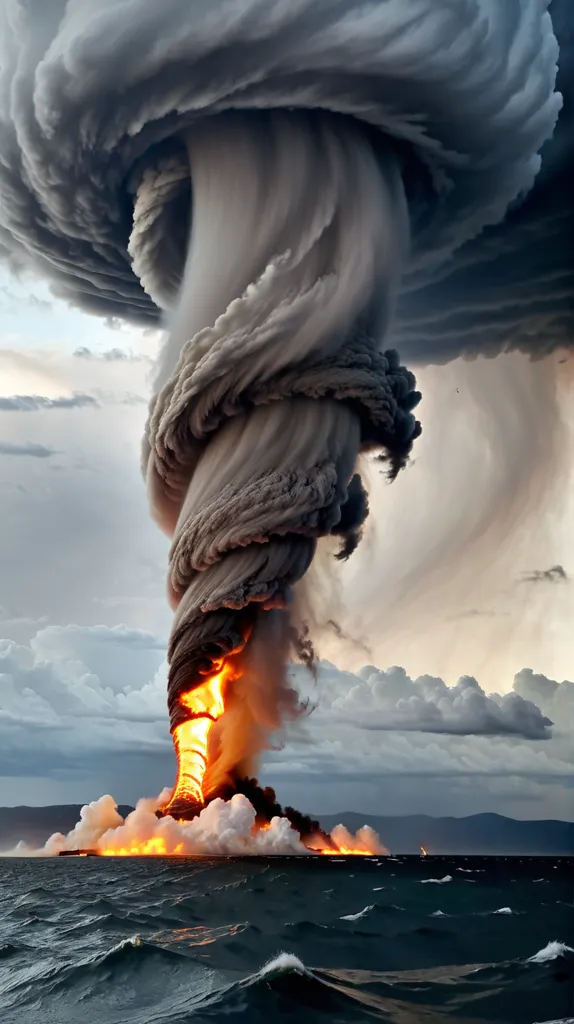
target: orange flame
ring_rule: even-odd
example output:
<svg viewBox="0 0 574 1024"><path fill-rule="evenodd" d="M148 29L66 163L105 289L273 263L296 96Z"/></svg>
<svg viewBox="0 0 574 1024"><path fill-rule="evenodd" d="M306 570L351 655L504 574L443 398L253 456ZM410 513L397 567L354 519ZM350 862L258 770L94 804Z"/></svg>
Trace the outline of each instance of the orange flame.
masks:
<svg viewBox="0 0 574 1024"><path fill-rule="evenodd" d="M182 707L190 712L191 717L176 727L173 736L177 760L177 774L175 786L165 811L169 813L170 807L181 804L186 804L203 806L205 802L203 784L208 762L209 737L214 724L225 712L224 692L226 683L234 676L228 664L221 658L215 665L216 672L205 684L180 695L179 701Z"/></svg>
<svg viewBox="0 0 574 1024"><path fill-rule="evenodd" d="M426 848L422 845L420 845L420 849L422 853L423 857L427 857L428 855Z"/></svg>
<svg viewBox="0 0 574 1024"><path fill-rule="evenodd" d="M326 856L339 856L343 855L348 856L363 856L367 857L376 855L376 851L362 848L352 848L344 846L337 846L335 849L331 848L324 848L320 849L312 848L312 852L316 852Z"/></svg>
<svg viewBox="0 0 574 1024"><path fill-rule="evenodd" d="M105 848L100 851L101 856L162 856L183 854L184 850L183 842L171 850L168 846L165 839L159 835L146 840L140 839L134 839L129 847L111 848Z"/></svg>

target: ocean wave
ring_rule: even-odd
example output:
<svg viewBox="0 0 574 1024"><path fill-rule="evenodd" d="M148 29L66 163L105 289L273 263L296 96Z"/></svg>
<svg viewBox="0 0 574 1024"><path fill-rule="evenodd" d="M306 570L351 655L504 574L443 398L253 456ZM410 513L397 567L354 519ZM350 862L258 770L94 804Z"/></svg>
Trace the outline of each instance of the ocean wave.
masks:
<svg viewBox="0 0 574 1024"><path fill-rule="evenodd" d="M559 957L564 957L568 953L574 953L574 949L561 941L553 940L526 961L530 963L542 964L556 959Z"/></svg>
<svg viewBox="0 0 574 1024"><path fill-rule="evenodd" d="M5 959L21 952L27 948L21 945L8 942L9 943L0 943L0 959Z"/></svg>
<svg viewBox="0 0 574 1024"><path fill-rule="evenodd" d="M293 954L283 951L268 960L268 962L246 982L242 982L243 985L252 983L270 976L276 977L287 972L294 972L309 977L313 977L313 973L308 969L300 959Z"/></svg>
<svg viewBox="0 0 574 1024"><path fill-rule="evenodd" d="M366 916L375 909L375 905L367 905L363 910L353 914L344 915L340 917L340 920L355 921L360 919Z"/></svg>
<svg viewBox="0 0 574 1024"><path fill-rule="evenodd" d="M203 1019L227 1020L230 1015L239 1013L240 1019L253 1024L265 1024L280 1017L292 1018L296 1015L305 1019L308 1012L314 1022L331 1022L335 1020L371 1021L373 1017L372 1009L383 1011L383 1002L379 997L347 986L334 976L328 978L328 973L310 969L300 958L291 953L282 951L267 961L260 970L239 981L220 989L193 1005L195 1013L201 1012Z"/></svg>
<svg viewBox="0 0 574 1024"><path fill-rule="evenodd" d="M510 907L503 907L491 912L494 915L513 915L514 913Z"/></svg>
<svg viewBox="0 0 574 1024"><path fill-rule="evenodd" d="M420 880L420 884L445 884L450 882L453 880L453 876L449 875L445 875L442 879L431 878L425 879Z"/></svg>
<svg viewBox="0 0 574 1024"><path fill-rule="evenodd" d="M574 1024L574 1017L570 1017L566 1018L555 1019L550 1021L541 1022L537 1022L537 1024Z"/></svg>

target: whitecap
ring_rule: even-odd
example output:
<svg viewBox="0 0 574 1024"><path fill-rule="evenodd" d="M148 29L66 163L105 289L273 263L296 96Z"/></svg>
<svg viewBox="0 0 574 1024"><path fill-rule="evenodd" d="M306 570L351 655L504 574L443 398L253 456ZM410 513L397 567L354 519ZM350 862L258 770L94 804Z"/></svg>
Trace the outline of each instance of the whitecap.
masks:
<svg viewBox="0 0 574 1024"><path fill-rule="evenodd" d="M430 878L421 880L421 884L428 884L432 883L435 884L444 884L452 881L453 880L451 875L447 875L440 879Z"/></svg>
<svg viewBox="0 0 574 1024"><path fill-rule="evenodd" d="M547 946L540 950L533 956L528 958L527 962L534 963L544 963L556 959L560 956L564 956L568 952L574 953L574 949L562 942L554 940L548 943Z"/></svg>
<svg viewBox="0 0 574 1024"><path fill-rule="evenodd" d="M293 954L283 951L269 960L255 975L256 978L262 978L272 974L294 971L302 975L307 975L310 973L302 961Z"/></svg>
<svg viewBox="0 0 574 1024"><path fill-rule="evenodd" d="M563 1018L557 1019L550 1021L541 1022L537 1022L537 1024L574 1024L574 1018L570 1017L568 1018Z"/></svg>
<svg viewBox="0 0 574 1024"><path fill-rule="evenodd" d="M355 921L365 916L374 909L374 905L367 906L361 911L355 914L351 914L342 916L339 920Z"/></svg>

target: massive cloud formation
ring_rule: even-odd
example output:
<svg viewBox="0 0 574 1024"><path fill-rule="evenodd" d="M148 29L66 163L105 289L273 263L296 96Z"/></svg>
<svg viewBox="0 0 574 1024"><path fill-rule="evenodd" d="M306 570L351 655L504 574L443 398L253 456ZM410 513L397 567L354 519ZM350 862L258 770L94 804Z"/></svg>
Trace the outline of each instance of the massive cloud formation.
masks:
<svg viewBox="0 0 574 1024"><path fill-rule="evenodd" d="M356 674L341 671L326 663L321 668L327 691L326 703L334 717L351 722L364 729L379 731L399 730L458 735L515 735L534 740L551 738L552 720L544 716L532 697L528 699L517 691L503 695L486 693L472 676L462 676L455 686L447 686L442 679L426 675L412 680L402 667L395 666L384 671L371 666L364 667Z"/></svg>
<svg viewBox="0 0 574 1024"><path fill-rule="evenodd" d="M170 746L166 731L165 687L166 673L164 640L150 633L121 627L67 625L42 627L28 644L0 638L0 774L23 773L33 767L42 775L88 763L95 772L103 771L110 759L124 756L125 774L135 753L161 756L169 773ZM467 676L459 686L448 687L442 680L425 676L413 681L401 667L382 670L369 665L356 674L343 671L326 662L318 662L318 678L321 701L309 720L318 751L322 742L331 747L342 729L346 745L359 763L372 747L374 772L383 763L388 771L408 771L408 756L393 766L393 756L403 742L410 753L410 769L415 767L414 743L425 741L441 745L440 750L457 750L458 771L462 771L465 751L469 760L480 739L492 755L506 748L501 741L521 750L521 774L529 759L557 757L555 737L565 734L567 760L571 761L574 750L571 739L574 722L574 683L556 683L525 668L516 677L512 694L490 694ZM298 759L308 747L298 725L290 741L298 745ZM21 756L30 743L25 725L33 726L36 740L28 762ZM379 728L390 729L382 744L372 733ZM0 635L8 636L11 622L0 621ZM295 679L302 674L303 668L294 664L289 670ZM476 737L465 744L454 747L460 737ZM49 765L55 746L59 751L53 767ZM277 749L272 756L281 759L283 752ZM132 800L136 791L122 794Z"/></svg>
<svg viewBox="0 0 574 1024"><path fill-rule="evenodd" d="M271 650L285 659L295 639L284 612L322 537L339 536L341 557L348 557L359 540L369 505L356 467L360 452L380 453L393 477L405 464L420 428L412 413L419 399L413 376L383 344L399 301L398 337L406 354L425 361L524 344L514 337L520 322L530 339L543 335L543 350L565 343L571 281L568 208L560 207L569 142L556 126L562 102L556 87L558 47L545 0L384 0L364 5L345 0L219 0L208 5L80 0L5 1L0 12L0 144L0 243L16 265L32 264L50 277L58 293L96 313L170 326L144 441L143 463L153 515L173 540L168 587L175 618L170 647L169 705L173 729L182 719L181 693L199 683L221 655L238 656L249 636L251 656L241 666L248 676ZM569 103L567 0L554 0L555 26L564 39L563 90ZM505 254L524 252L524 259L501 277L498 225L509 214ZM545 143L550 147L537 194L535 184ZM277 677L277 700L289 700L282 680ZM277 724L268 707L261 724Z"/></svg>
<svg viewBox="0 0 574 1024"><path fill-rule="evenodd" d="M4 0L2 11L2 132L4 161L0 177L2 240L12 259L26 263L30 256L77 302L106 313L157 321L159 310L134 273L128 252L134 193L145 176L156 181L155 199L139 197L149 249L135 256L140 278L149 286L146 268L156 277L154 298L172 299L182 278L190 191L189 167L182 155L185 131L205 115L229 110L310 109L336 112L374 126L380 146L398 152L410 200L413 254L405 288L403 343L428 359L511 344L552 345L566 341L571 323L572 268L569 250L573 210L566 186L574 141L571 130L572 74L572 29L568 23L569 0L463 0L455 5L442 0L382 0L365 6L346 0L302 0L298 3L220 0L203 9L175 0L158 7L142 0L135 4L56 0L34 3ZM558 53L547 7L561 47L558 87L565 100L559 130L549 143L561 102L553 91ZM479 238L480 229L500 223L511 203L511 231L492 228ZM536 153L547 143L538 187L522 202L541 165ZM454 264L444 264L443 255L468 242ZM527 333L516 330L519 320L529 320ZM508 258L520 249L520 262Z"/></svg>

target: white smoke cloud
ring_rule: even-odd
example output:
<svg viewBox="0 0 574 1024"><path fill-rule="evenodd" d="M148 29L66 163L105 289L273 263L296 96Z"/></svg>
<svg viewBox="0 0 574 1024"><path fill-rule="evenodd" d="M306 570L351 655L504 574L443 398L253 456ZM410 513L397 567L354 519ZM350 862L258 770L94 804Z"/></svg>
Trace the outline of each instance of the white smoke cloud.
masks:
<svg viewBox="0 0 574 1024"><path fill-rule="evenodd" d="M134 811L122 818L112 797L107 794L82 807L78 824L67 834L56 833L49 838L42 849L34 850L21 842L11 853L19 856L40 855L54 856L64 851L93 850L110 855L155 854L230 856L255 855L309 855L309 848L305 846L287 818L275 816L264 829L256 828L256 811L245 796L237 794L228 801L215 799L192 822L179 822L168 816L158 819L156 812L169 798L170 790L166 789L156 798L139 800ZM339 824L331 832L332 840L341 848L353 849L360 852L384 854L388 852L372 828L364 826L355 835Z"/></svg>

